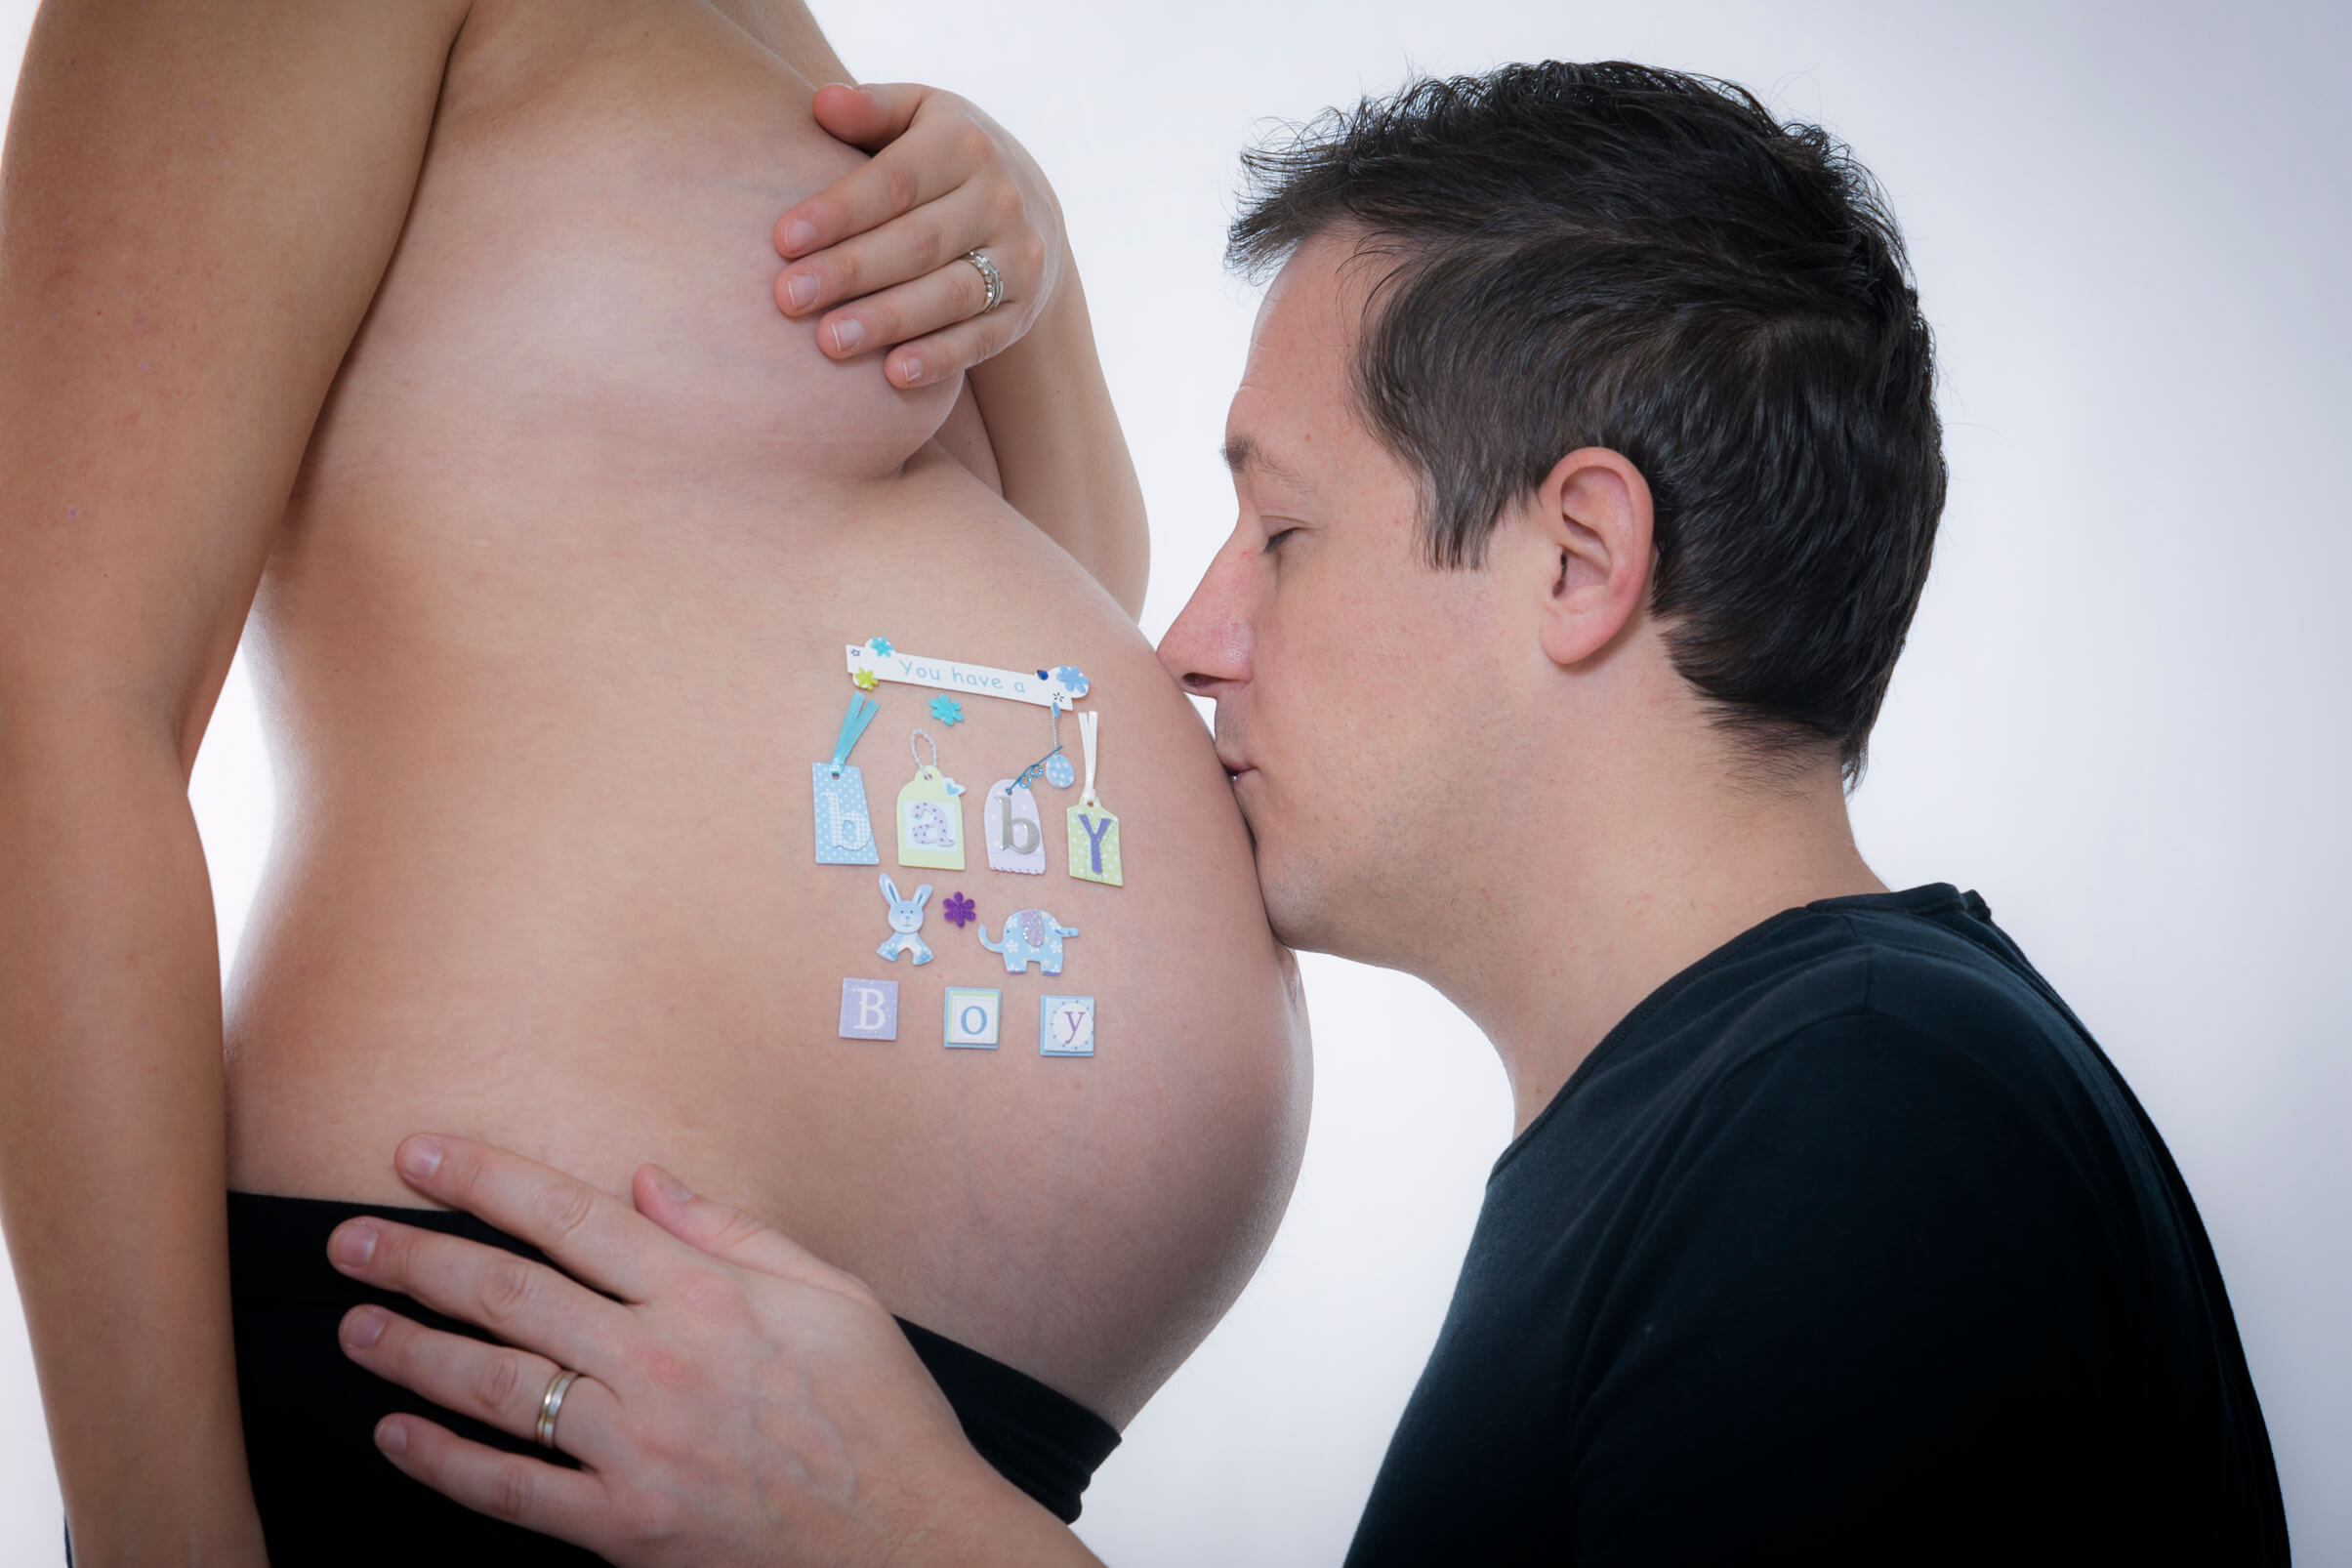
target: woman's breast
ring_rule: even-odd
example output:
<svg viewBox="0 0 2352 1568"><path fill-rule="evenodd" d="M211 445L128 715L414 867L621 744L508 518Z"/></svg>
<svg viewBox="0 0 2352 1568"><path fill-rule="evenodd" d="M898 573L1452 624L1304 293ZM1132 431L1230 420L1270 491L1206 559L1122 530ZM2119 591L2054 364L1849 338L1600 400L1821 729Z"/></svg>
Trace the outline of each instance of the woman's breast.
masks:
<svg viewBox="0 0 2352 1568"><path fill-rule="evenodd" d="M882 379L876 354L837 363L815 350L815 319L789 320L775 309L773 225L788 207L862 165L866 156L826 135L809 116L810 85L699 2L528 9L519 23L493 21L454 65L404 231L313 441L304 482L311 493L343 484L382 485L389 472L421 506L516 470L555 493L875 479L896 469L939 428L958 392L952 383L904 393ZM421 446L441 458L429 472L407 460Z"/></svg>

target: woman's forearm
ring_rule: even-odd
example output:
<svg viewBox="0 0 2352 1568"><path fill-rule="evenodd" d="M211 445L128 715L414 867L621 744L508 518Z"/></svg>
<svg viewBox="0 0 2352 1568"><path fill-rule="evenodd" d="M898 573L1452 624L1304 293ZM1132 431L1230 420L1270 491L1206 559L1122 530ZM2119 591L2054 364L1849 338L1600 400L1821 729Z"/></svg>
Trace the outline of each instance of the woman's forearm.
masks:
<svg viewBox="0 0 2352 1568"><path fill-rule="evenodd" d="M1139 614L1148 578L1149 541L1142 494L1097 355L1087 306L1074 262L1064 258L1059 285L1044 312L1027 336L973 370L970 377L994 452L1007 500L1084 565L1131 615Z"/></svg>
<svg viewBox="0 0 2352 1568"><path fill-rule="evenodd" d="M144 736L81 714L43 714L20 691L0 691L0 1212L33 1346L54 1456L80 1564L263 1561L238 1419L227 1283L222 1067L217 948L205 867L171 736Z"/></svg>

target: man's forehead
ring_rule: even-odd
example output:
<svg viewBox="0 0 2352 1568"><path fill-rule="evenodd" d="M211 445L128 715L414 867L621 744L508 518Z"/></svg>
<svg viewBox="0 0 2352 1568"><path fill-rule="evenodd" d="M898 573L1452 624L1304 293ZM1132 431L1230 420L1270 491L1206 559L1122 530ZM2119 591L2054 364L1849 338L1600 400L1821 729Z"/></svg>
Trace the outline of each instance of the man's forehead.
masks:
<svg viewBox="0 0 2352 1568"><path fill-rule="evenodd" d="M1356 339L1366 301L1382 268L1367 264L1352 238L1326 234L1300 248L1269 286L1254 326L1248 357L1228 414L1224 458L1237 476L1255 474L1295 480L1299 465L1316 445L1345 444L1345 438L1361 433L1352 392Z"/></svg>

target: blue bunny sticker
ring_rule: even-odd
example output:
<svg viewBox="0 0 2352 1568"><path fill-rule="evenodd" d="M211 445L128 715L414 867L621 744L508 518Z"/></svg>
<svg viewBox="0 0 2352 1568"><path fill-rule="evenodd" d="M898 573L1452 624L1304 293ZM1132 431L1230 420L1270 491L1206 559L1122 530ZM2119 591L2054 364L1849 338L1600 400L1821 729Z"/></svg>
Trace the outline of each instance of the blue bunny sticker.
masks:
<svg viewBox="0 0 2352 1568"><path fill-rule="evenodd" d="M902 897L888 874L879 875L879 887L889 906L888 920L892 934L877 948L878 957L893 964L902 953L911 953L913 965L919 967L931 961L934 953L918 933L924 920L924 907L933 890L930 884L920 885L911 898Z"/></svg>

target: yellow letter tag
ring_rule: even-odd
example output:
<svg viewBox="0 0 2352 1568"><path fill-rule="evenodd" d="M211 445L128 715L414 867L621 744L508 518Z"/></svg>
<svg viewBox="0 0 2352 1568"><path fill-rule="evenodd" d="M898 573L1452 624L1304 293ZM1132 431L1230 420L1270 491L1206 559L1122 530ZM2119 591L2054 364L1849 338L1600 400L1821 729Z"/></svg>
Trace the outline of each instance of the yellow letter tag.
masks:
<svg viewBox="0 0 2352 1568"><path fill-rule="evenodd" d="M936 746L920 728L912 733L932 745L933 763L925 765L917 753L917 773L899 793L897 805L898 861L902 867L962 871L966 866L961 797L965 788L944 774L936 764Z"/></svg>
<svg viewBox="0 0 2352 1568"><path fill-rule="evenodd" d="M1095 791L1096 748L1099 713L1090 712L1078 715L1085 761L1085 786L1080 802L1067 808L1069 871L1072 878L1115 886L1123 886L1118 817L1102 807Z"/></svg>

